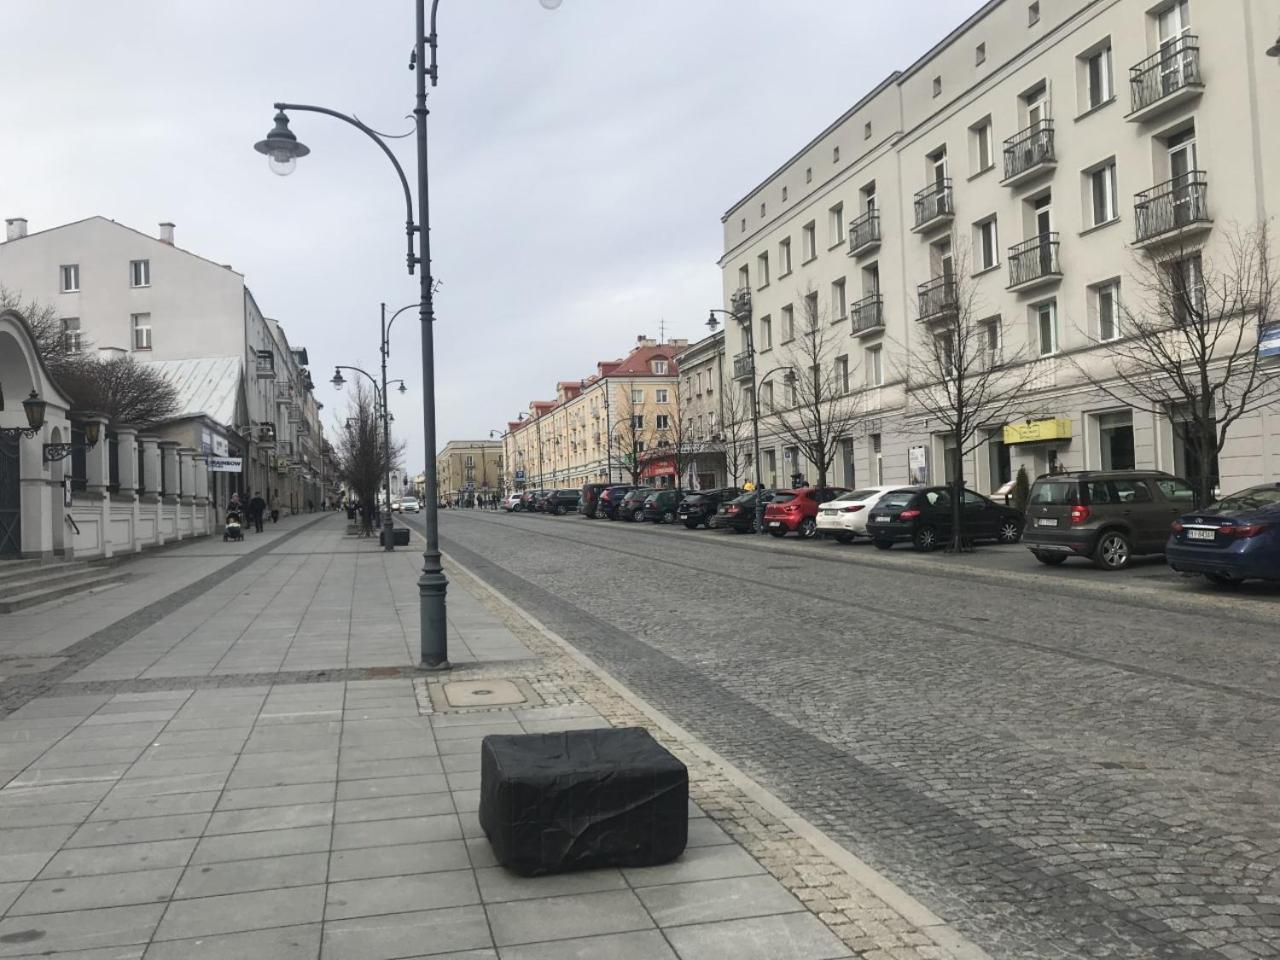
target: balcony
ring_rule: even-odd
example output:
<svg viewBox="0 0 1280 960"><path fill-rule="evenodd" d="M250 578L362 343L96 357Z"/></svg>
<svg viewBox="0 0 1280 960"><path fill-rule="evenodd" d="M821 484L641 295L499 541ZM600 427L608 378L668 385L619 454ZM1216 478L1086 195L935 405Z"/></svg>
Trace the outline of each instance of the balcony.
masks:
<svg viewBox="0 0 1280 960"><path fill-rule="evenodd" d="M1191 35L1183 35L1164 45L1160 51L1130 69L1131 111L1126 120L1137 123L1145 122L1200 96L1204 89L1200 68L1198 37Z"/></svg>
<svg viewBox="0 0 1280 960"><path fill-rule="evenodd" d="M1004 185L1012 187L1022 184L1056 168L1053 120L1042 120L1006 140L1004 144Z"/></svg>
<svg viewBox="0 0 1280 960"><path fill-rule="evenodd" d="M956 284L954 278L948 275L943 275L918 286L918 320L924 322L944 322L953 320L957 314L958 305Z"/></svg>
<svg viewBox="0 0 1280 960"><path fill-rule="evenodd" d="M880 220L878 211L873 208L850 223L849 228L849 246L848 255L856 257L869 253L880 247L881 239Z"/></svg>
<svg viewBox="0 0 1280 960"><path fill-rule="evenodd" d="M1137 194L1135 201L1136 246L1146 248L1176 239L1182 239L1208 231L1212 224L1207 207L1207 173L1198 170L1170 180Z"/></svg>
<svg viewBox="0 0 1280 960"><path fill-rule="evenodd" d="M883 296L879 294L874 294L854 303L851 308L852 326L852 335L859 336L884 330Z"/></svg>
<svg viewBox="0 0 1280 960"><path fill-rule="evenodd" d="M1010 248L1009 253L1009 291L1018 292L1031 289L1060 280L1062 276L1059 258L1059 233L1051 232L1025 241Z"/></svg>
<svg viewBox="0 0 1280 960"><path fill-rule="evenodd" d="M275 380L274 354L268 350L257 351L255 360L256 372L256 379L263 380Z"/></svg>
<svg viewBox="0 0 1280 960"><path fill-rule="evenodd" d="M754 375L754 367L753 358L750 353L743 353L734 357L733 364L733 376L734 380L742 380L751 379Z"/></svg>
<svg viewBox="0 0 1280 960"><path fill-rule="evenodd" d="M952 180L948 177L934 183L915 194L914 201L914 212L915 224L912 232L922 232L949 225L954 217Z"/></svg>

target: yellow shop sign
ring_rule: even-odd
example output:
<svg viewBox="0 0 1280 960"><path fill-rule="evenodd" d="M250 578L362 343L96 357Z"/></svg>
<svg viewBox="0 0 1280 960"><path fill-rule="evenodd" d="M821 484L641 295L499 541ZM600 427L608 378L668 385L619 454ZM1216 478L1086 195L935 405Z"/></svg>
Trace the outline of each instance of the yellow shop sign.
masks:
<svg viewBox="0 0 1280 960"><path fill-rule="evenodd" d="M1007 425L1003 428L1003 441L1006 445L1072 439L1072 421L1068 418L1050 418Z"/></svg>

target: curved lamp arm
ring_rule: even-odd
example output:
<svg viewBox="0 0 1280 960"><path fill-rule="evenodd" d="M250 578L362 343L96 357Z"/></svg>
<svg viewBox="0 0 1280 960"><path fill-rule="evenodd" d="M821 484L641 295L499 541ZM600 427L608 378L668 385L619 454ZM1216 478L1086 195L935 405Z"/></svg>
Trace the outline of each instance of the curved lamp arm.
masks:
<svg viewBox="0 0 1280 960"><path fill-rule="evenodd" d="M401 164L378 133L356 118L331 109L314 105L280 102L276 102L273 107L279 111L286 111L290 110L320 113L343 121L363 132L375 142L391 162L401 182L405 198L406 209L407 261L408 272L412 275L415 271L415 265L421 262L414 252L413 237L417 229L413 217L413 198L407 178Z"/></svg>

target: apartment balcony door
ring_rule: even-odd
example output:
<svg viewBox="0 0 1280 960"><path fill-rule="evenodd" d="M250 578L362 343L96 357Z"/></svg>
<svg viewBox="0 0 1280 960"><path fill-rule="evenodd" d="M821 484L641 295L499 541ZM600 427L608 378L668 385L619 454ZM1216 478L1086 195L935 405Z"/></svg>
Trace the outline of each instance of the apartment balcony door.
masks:
<svg viewBox="0 0 1280 960"><path fill-rule="evenodd" d="M1179 0L1158 16L1158 29L1161 58L1161 80L1164 93L1169 94L1181 89L1190 80L1196 79L1196 74L1188 72L1195 70L1194 58L1195 51L1189 49L1184 41L1191 29L1189 0Z"/></svg>
<svg viewBox="0 0 1280 960"><path fill-rule="evenodd" d="M1053 260L1053 225L1052 202L1051 196L1046 195L1035 202L1034 211L1035 235L1039 241L1040 276L1045 276L1055 272Z"/></svg>

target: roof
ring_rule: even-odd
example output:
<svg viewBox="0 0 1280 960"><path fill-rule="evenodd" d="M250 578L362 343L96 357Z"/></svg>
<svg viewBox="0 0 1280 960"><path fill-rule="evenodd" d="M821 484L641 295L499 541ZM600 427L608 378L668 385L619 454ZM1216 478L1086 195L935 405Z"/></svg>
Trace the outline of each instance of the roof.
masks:
<svg viewBox="0 0 1280 960"><path fill-rule="evenodd" d="M144 361L145 366L163 373L176 388L178 396L178 409L174 417L206 416L222 425L234 425L242 377L241 362L238 357L217 357L177 360L160 360Z"/></svg>
<svg viewBox="0 0 1280 960"><path fill-rule="evenodd" d="M661 344L653 346L636 347L609 375L613 377L644 376L673 376L677 371L674 357L688 345ZM670 365L667 375L654 374L651 367L651 360L662 359L669 361Z"/></svg>

